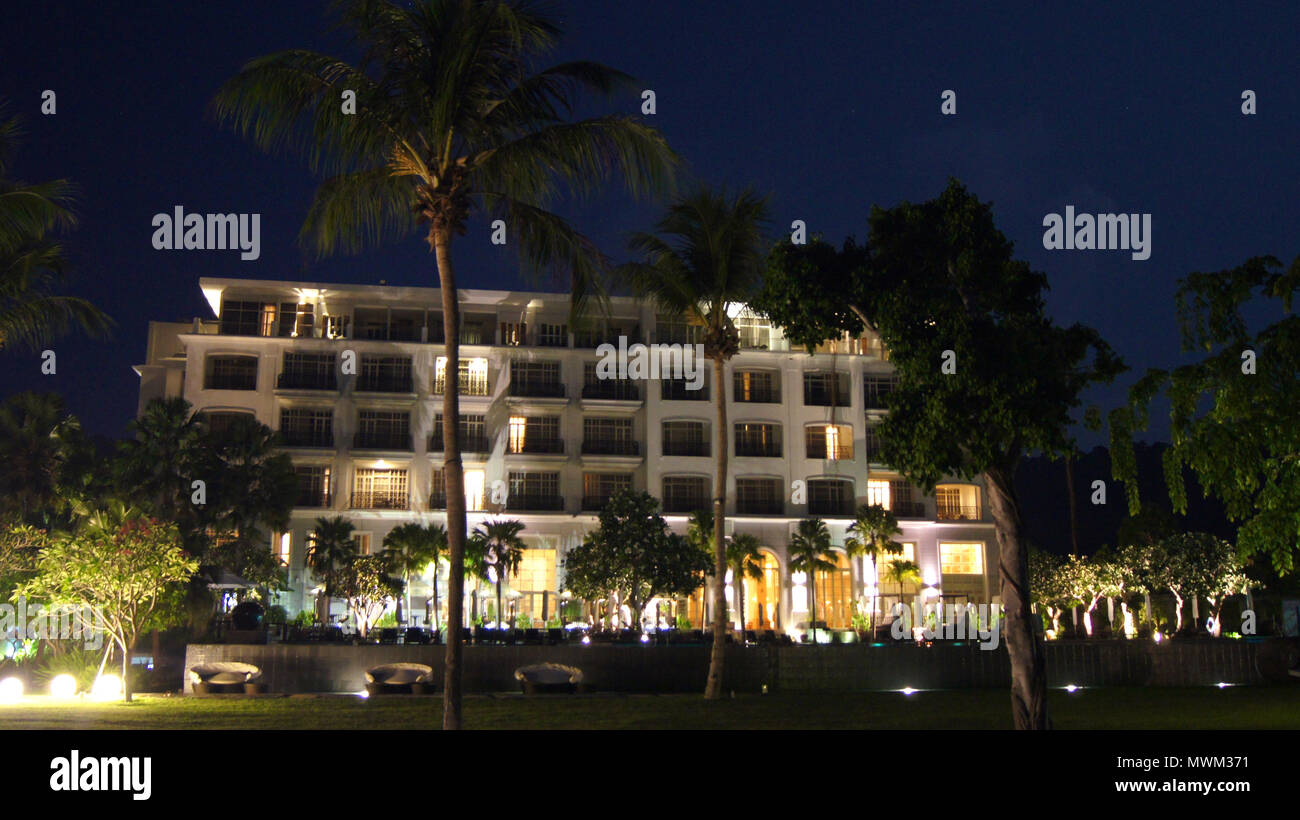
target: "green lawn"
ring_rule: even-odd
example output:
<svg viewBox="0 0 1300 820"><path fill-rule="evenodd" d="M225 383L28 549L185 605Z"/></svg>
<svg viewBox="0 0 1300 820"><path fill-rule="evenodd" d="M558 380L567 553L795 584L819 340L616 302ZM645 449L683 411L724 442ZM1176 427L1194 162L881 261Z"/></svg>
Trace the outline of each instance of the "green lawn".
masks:
<svg viewBox="0 0 1300 820"><path fill-rule="evenodd" d="M893 729L1010 729L1008 695L1003 691L963 690L901 693L748 695L709 704L697 695L602 695L525 698L515 695L467 697L463 711L468 729ZM24 729L431 729L441 725L440 698L385 697L368 701L349 696L274 698L191 698L146 696L131 704L61 703L32 697L19 704L0 706L0 728ZM1103 689L1050 693L1050 707L1056 727L1066 729L1300 729L1300 687L1205 689Z"/></svg>

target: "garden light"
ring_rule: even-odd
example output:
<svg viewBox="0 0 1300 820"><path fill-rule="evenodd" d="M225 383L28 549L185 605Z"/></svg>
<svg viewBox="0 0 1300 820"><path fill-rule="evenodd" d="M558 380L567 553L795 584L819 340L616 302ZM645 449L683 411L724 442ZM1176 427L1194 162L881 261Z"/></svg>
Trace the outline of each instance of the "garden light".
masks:
<svg viewBox="0 0 1300 820"><path fill-rule="evenodd" d="M54 698L66 699L74 697L77 693L78 685L76 679L71 675L66 673L58 675L51 680L49 687L50 696Z"/></svg>
<svg viewBox="0 0 1300 820"><path fill-rule="evenodd" d="M111 674L98 676L92 686L91 695L92 699L104 701L119 699L123 697L122 681L118 676Z"/></svg>
<svg viewBox="0 0 1300 820"><path fill-rule="evenodd" d="M24 689L22 681L18 678L14 677L9 677L0 681L0 703L9 704L17 703L22 698Z"/></svg>

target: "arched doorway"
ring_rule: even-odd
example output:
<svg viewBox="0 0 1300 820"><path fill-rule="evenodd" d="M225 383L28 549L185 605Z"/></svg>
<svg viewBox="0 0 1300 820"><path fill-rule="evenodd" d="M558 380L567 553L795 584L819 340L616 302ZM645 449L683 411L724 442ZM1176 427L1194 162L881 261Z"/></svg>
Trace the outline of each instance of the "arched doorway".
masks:
<svg viewBox="0 0 1300 820"><path fill-rule="evenodd" d="M781 629L780 614L781 578L779 560L771 553L763 549L761 553L760 569L761 577L745 579L746 604L745 613L746 620L745 627L752 630L777 630Z"/></svg>

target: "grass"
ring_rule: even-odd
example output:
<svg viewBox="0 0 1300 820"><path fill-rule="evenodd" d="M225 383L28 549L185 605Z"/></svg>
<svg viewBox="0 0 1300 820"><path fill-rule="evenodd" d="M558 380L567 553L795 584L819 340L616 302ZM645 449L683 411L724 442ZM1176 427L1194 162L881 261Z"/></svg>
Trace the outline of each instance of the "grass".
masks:
<svg viewBox="0 0 1300 820"><path fill-rule="evenodd" d="M1008 694L999 690L920 691L909 696L891 692L830 694L743 695L710 704L697 695L601 695L525 698L515 695L465 697L464 721L470 729L1011 729ZM342 729L433 729L441 725L441 698L392 696L369 701L349 696L273 698L195 698L146 696L131 703L66 703L31 696L19 704L0 706L0 727L15 729ZM1300 687L1235 687L1222 690L1208 687L1192 689L1090 689L1071 693L1051 691L1048 707L1057 729L1300 729Z"/></svg>

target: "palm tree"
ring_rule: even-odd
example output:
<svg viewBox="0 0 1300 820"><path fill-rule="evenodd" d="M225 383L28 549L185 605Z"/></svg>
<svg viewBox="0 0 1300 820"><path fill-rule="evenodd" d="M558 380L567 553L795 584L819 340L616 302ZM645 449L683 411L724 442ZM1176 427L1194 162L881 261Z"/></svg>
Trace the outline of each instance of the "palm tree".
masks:
<svg viewBox="0 0 1300 820"><path fill-rule="evenodd" d="M732 537L727 544L727 562L732 571L738 602L739 628L742 632L746 627L746 617L745 613L746 603L744 580L746 576L757 579L763 577L762 558L759 539L751 534L739 534Z"/></svg>
<svg viewBox="0 0 1300 820"><path fill-rule="evenodd" d="M715 535L714 518L712 510L698 510L688 515L686 539L692 546L704 552L711 557L715 555L714 540ZM701 601L700 614L703 619L705 610L705 594L703 589L708 583L707 576L702 576L701 581ZM713 574L714 570L710 569L709 574Z"/></svg>
<svg viewBox="0 0 1300 820"><path fill-rule="evenodd" d="M495 585L497 606L496 617L498 630L502 629L502 583L508 575L517 571L523 557L524 543L519 537L525 526L523 522L516 520L500 520L486 522L475 529L472 537L483 544L486 552L484 560L486 564L484 578Z"/></svg>
<svg viewBox="0 0 1300 820"><path fill-rule="evenodd" d="M437 564L446 546L446 529L440 525L432 523L422 525L414 522L408 522L392 529L385 537L383 543L385 549L393 555L395 566L402 573L406 594L406 612L410 611L410 577L425 571L428 566L433 565L433 602L435 617L439 606L437 590ZM435 631L439 627L435 621Z"/></svg>
<svg viewBox="0 0 1300 820"><path fill-rule="evenodd" d="M53 393L23 392L10 397L0 404L0 461L4 466L0 473L0 512L12 513L22 522L48 524L45 520L58 502L63 468L70 454L70 444L79 428L78 420L66 413L61 397Z"/></svg>
<svg viewBox="0 0 1300 820"><path fill-rule="evenodd" d="M864 579L865 577L865 559L870 558L874 574L880 558L885 554L898 555L904 550L902 544L891 539L902 532L893 513L878 504L860 506L857 511L855 521L848 529L849 534L845 541L845 550L849 557L860 557L864 559L861 565ZM876 595L873 593L870 611L871 627L875 627L874 620Z"/></svg>
<svg viewBox="0 0 1300 820"><path fill-rule="evenodd" d="M810 611L812 642L817 643L816 576L818 572L829 572L838 568L831 542L830 533L824 520L817 518L800 520L788 548L790 556L789 566L791 572L802 572L807 576L810 592Z"/></svg>
<svg viewBox="0 0 1300 820"><path fill-rule="evenodd" d="M192 411L191 405L182 397L151 400L140 417L130 423L134 438L122 443L120 463L122 485L135 496L147 499L161 518L177 520L185 513L192 512L190 498L192 477L197 471L196 455L202 451L200 444L205 433L204 426Z"/></svg>
<svg viewBox="0 0 1300 820"><path fill-rule="evenodd" d="M713 362L716 415L716 471L713 498L715 573L713 644L705 697L712 700L721 696L727 625L724 578L727 562L725 548L725 512L729 435L727 424L725 363L740 351L739 335L732 318L732 309L752 299L760 284L765 253L762 229L767 217L767 201L746 190L731 201L724 191L718 192L702 187L673 204L656 225L655 233L635 233L628 244L645 259L622 266L621 272L637 292L650 300L662 313L685 317L690 324L701 328L704 355Z"/></svg>
<svg viewBox="0 0 1300 820"><path fill-rule="evenodd" d="M364 51L356 65L305 49L285 51L252 60L220 89L213 103L214 115L268 151L289 150L304 156L315 171L326 176L310 208L301 234L319 256L335 251L355 252L379 241L422 233L435 259L441 289L447 374L442 400L451 599L461 599L467 525L460 449L457 371L460 325L458 289L451 251L453 237L465 234L471 213L504 220L527 269L568 276L575 314L594 296L604 302L600 279L605 262L592 243L549 208L562 193L589 194L608 179L621 177L635 196L669 188L676 159L658 131L626 115L570 120L583 91L604 94L635 89L628 76L595 62L568 62L534 73L536 64L553 50L561 33L560 24L528 3L498 0L340 0L341 21ZM461 614L451 609L445 668L444 728L461 728Z"/></svg>
<svg viewBox="0 0 1300 820"><path fill-rule="evenodd" d="M68 264L61 242L55 238L59 232L75 227L77 221L73 209L77 190L69 181L62 179L32 184L9 178L13 155L23 132L20 118L7 115L6 106L0 103L0 349L17 346L38 351L54 337L65 332L74 324L92 335L106 335L112 323L105 314L85 299L57 294L57 288L65 278Z"/></svg>
<svg viewBox="0 0 1300 820"><path fill-rule="evenodd" d="M900 606L903 602L903 586L907 583L914 583L919 584L921 580L920 568L916 562L902 559L893 559L886 564L886 579L898 584Z"/></svg>
<svg viewBox="0 0 1300 820"><path fill-rule="evenodd" d="M353 537L354 524L340 516L330 518L318 517L314 531L310 535L306 561L308 566L322 581L324 588L324 604L322 622L327 621L330 607L331 591L335 583L336 575L357 553L357 547Z"/></svg>

